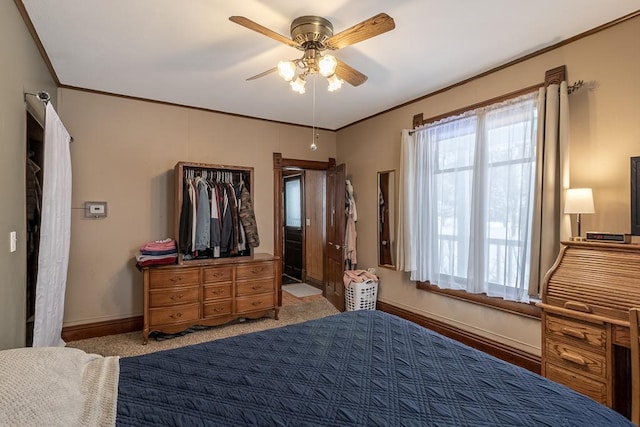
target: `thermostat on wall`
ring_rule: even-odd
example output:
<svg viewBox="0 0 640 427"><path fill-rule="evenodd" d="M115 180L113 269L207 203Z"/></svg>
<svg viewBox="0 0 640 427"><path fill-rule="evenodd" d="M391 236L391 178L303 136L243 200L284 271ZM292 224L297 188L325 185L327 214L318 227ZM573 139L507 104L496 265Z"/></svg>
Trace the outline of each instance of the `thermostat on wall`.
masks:
<svg viewBox="0 0 640 427"><path fill-rule="evenodd" d="M87 218L105 218L107 215L107 202L85 202L84 217Z"/></svg>
<svg viewBox="0 0 640 427"><path fill-rule="evenodd" d="M619 233L595 232L586 232L586 240L589 241L607 242L614 243L630 243L631 239L631 234Z"/></svg>

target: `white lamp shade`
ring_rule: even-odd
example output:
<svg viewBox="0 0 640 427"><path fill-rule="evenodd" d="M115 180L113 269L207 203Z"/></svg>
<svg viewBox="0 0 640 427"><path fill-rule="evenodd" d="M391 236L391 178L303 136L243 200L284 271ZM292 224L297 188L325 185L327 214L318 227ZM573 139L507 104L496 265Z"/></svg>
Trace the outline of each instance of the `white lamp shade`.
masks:
<svg viewBox="0 0 640 427"><path fill-rule="evenodd" d="M566 214L591 214L595 213L594 206L593 196L591 188L575 188L571 189L567 189L566 192L564 212Z"/></svg>

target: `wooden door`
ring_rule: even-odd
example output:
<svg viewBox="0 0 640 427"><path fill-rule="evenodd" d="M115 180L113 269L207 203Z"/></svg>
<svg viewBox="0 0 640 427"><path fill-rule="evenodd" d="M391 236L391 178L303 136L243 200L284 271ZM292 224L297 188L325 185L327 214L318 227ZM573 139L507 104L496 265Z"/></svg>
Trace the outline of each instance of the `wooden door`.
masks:
<svg viewBox="0 0 640 427"><path fill-rule="evenodd" d="M284 245L283 256L284 274L298 281L302 281L303 263L303 220L304 216L303 201L303 188L302 175L298 174L294 176L289 176L284 178Z"/></svg>
<svg viewBox="0 0 640 427"><path fill-rule="evenodd" d="M325 260L325 296L340 312L345 310L343 275L344 271L344 244L346 219L345 214L345 194L346 168L344 163L327 169L326 184L327 237L327 246Z"/></svg>

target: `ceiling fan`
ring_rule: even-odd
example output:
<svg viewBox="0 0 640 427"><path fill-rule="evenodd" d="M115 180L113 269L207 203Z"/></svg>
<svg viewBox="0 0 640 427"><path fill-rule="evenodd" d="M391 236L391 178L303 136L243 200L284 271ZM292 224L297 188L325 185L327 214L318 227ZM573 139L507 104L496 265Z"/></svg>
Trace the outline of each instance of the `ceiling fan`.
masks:
<svg viewBox="0 0 640 427"><path fill-rule="evenodd" d="M395 25L394 19L384 13L380 13L364 21L336 34L333 33L333 26L329 20L318 16L302 16L293 20L290 28L291 38L286 37L259 24L245 17L239 16L231 16L229 20L287 45L303 51L303 57L287 61L280 61L278 66L251 77L246 80L258 79L276 71L286 80L290 82L292 89L303 94L307 76L320 74L326 77L329 83L329 90L332 91L340 87L344 80L353 86L359 86L367 80L367 76L329 54L324 53L328 50L337 50L373 37L394 29Z"/></svg>

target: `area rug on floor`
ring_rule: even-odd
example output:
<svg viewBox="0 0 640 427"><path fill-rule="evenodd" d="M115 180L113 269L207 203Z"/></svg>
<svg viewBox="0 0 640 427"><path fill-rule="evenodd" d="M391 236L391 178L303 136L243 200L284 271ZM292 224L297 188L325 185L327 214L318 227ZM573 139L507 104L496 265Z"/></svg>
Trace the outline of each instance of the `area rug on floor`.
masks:
<svg viewBox="0 0 640 427"><path fill-rule="evenodd" d="M121 356L131 356L159 351L212 340L298 323L335 314L339 312L329 301L322 297L317 297L308 302L301 303L294 305L286 305L281 308L278 321L272 318L265 318L240 322L209 328L172 339L161 341L149 340L148 345L142 345L142 331L128 333L68 342L67 346L81 349L88 353L93 353L108 356L116 355Z"/></svg>
<svg viewBox="0 0 640 427"><path fill-rule="evenodd" d="M282 285L282 290L287 292L299 298L301 298L309 296L322 294L321 290L314 287L305 283L298 283L294 284Z"/></svg>

